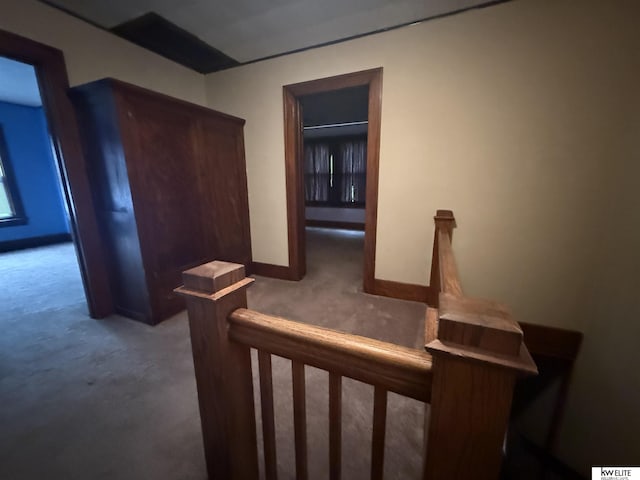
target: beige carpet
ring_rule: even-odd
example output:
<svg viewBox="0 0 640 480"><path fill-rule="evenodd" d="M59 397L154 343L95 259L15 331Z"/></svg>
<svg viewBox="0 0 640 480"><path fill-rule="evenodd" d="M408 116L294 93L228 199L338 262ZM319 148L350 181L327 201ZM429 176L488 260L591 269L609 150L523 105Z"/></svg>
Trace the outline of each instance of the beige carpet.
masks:
<svg viewBox="0 0 640 480"><path fill-rule="evenodd" d="M363 237L362 232L338 231L310 228L307 232L308 272L301 282L290 282L260 278L249 291L249 307L258 311L408 346L422 348L425 306L419 303L396 300L362 293ZM420 477L422 439L423 409L422 403L389 393L385 461L385 479L416 479ZM373 387L348 379L343 379L343 479L369 478L370 473ZM307 408L310 478L328 479L328 375L322 371L307 367ZM290 362L282 359L274 359L274 383L276 408L279 478L294 478L294 459ZM254 373L258 369L254 362Z"/></svg>
<svg viewBox="0 0 640 480"><path fill-rule="evenodd" d="M88 318L71 244L0 255L0 329L0 478L13 480L32 479L206 479L186 315L181 313L154 328L116 316L99 321ZM300 282L289 282L259 277L249 291L249 307L259 311L410 346L420 346L425 305L366 295L361 292L363 234L334 232L311 228L308 232L308 276ZM421 404L390 394L384 478L403 479L418 478L423 416ZM345 379L343 390L343 451L345 479L368 478L371 435L372 387ZM327 478L328 464L327 420L328 416L327 374L310 368L307 372L307 403L311 478ZM286 360L274 359L278 450L281 478L293 478L293 452L290 366Z"/></svg>

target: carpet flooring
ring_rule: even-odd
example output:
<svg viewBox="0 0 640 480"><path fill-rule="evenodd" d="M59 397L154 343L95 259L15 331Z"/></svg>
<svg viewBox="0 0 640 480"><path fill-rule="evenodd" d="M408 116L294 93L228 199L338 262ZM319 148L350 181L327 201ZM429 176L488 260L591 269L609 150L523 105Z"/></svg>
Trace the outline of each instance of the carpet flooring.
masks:
<svg viewBox="0 0 640 480"><path fill-rule="evenodd" d="M66 244L0 255L0 329L0 479L206 479L206 475L186 314L181 313L153 328L115 315L103 320L89 319L72 245ZM300 283L258 277L249 291L249 309L406 345L420 347L425 305L368 295L361 292L363 233L307 229L308 274ZM386 448L385 479L409 479L419 477L422 436L423 408L419 403L390 393ZM369 478L372 401L373 388L345 378L343 386L343 479ZM327 373L307 367L307 406L310 478L328 478L327 420L328 416ZM290 363L277 357L273 361L280 479L294 478Z"/></svg>

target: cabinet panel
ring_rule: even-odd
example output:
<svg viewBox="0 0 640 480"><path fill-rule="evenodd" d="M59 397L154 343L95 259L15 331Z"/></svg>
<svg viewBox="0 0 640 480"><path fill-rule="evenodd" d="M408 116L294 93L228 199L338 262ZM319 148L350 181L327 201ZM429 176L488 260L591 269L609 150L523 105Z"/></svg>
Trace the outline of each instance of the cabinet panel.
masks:
<svg viewBox="0 0 640 480"><path fill-rule="evenodd" d="M205 258L204 237L201 203L198 188L197 127L192 114L179 106L151 101L145 97L126 97L122 103L123 142L128 153L127 162L140 239L145 248L143 252L144 263L149 275L156 277L164 272L191 266L200 262Z"/></svg>
<svg viewBox="0 0 640 480"><path fill-rule="evenodd" d="M111 267L112 288L118 312L153 325L184 308L183 300L172 292L181 282L181 271L214 258L250 265L251 256L246 175L242 127L243 120L110 79L73 88L72 96L82 122L85 149L92 172L92 188L100 200L96 213L110 248L106 260Z"/></svg>
<svg viewBox="0 0 640 480"><path fill-rule="evenodd" d="M205 217L210 235L215 244L217 259L249 265L251 261L251 252L249 224L249 216L243 136L241 127L222 125L214 118L200 118L200 125L203 148L201 155L201 169L200 186L203 203L210 206L211 210Z"/></svg>

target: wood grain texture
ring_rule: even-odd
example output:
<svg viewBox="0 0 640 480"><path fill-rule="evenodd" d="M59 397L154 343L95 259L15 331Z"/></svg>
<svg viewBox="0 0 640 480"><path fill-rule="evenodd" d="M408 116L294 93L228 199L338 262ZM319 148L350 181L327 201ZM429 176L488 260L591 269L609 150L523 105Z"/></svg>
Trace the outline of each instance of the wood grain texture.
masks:
<svg viewBox="0 0 640 480"><path fill-rule="evenodd" d="M330 480L341 480L342 451L342 377L335 373L329 372L329 440Z"/></svg>
<svg viewBox="0 0 640 480"><path fill-rule="evenodd" d="M298 280L302 279L306 272L306 257L304 223L304 188L302 168L303 162L301 161L303 148L301 104L299 100L289 87L285 86L283 90L284 110L284 127L285 169L287 216L289 265L293 279Z"/></svg>
<svg viewBox="0 0 640 480"><path fill-rule="evenodd" d="M210 239L209 252L215 252L215 259L242 264L249 267L252 259L246 167L243 130L236 122L228 121L227 117L209 113L197 115L199 147L198 153L199 159L197 166L199 184L197 191L204 208L202 220L205 234Z"/></svg>
<svg viewBox="0 0 640 480"><path fill-rule="evenodd" d="M434 308L428 307L425 316L425 345L437 339L438 331L438 314L439 316L438 310Z"/></svg>
<svg viewBox="0 0 640 480"><path fill-rule="evenodd" d="M216 261L203 264L183 272L182 276L184 289L193 290L209 294L213 294L238 282L245 278L245 269L243 265L239 266L233 263L221 261Z"/></svg>
<svg viewBox="0 0 640 480"><path fill-rule="evenodd" d="M457 296L444 292L440 294L439 307L438 338L445 343L450 342L486 350L494 353L517 356L522 345L523 335L521 328L513 319L505 306L488 300Z"/></svg>
<svg viewBox="0 0 640 480"><path fill-rule="evenodd" d="M442 290L440 271L440 265L439 260L440 256L439 249L439 236L436 224L432 253L430 277L429 292L427 300L428 305L438 309L439 295Z"/></svg>
<svg viewBox="0 0 640 480"><path fill-rule="evenodd" d="M58 161L66 201L69 211L72 231L90 315L95 318L105 317L114 311L107 267L105 260L105 251L94 209L94 201L87 172L86 158L83 152L75 113L67 95L69 84L63 53L59 50L12 33L0 30L0 55L34 66L36 73L48 126Z"/></svg>
<svg viewBox="0 0 640 480"><path fill-rule="evenodd" d="M301 480L306 480L308 476L307 439L306 404L305 371L304 364L296 361L292 361L293 408L294 418L295 461L296 469L296 479Z"/></svg>
<svg viewBox="0 0 640 480"><path fill-rule="evenodd" d="M263 351L258 351L258 359L260 384L261 406L263 437L265 465L265 475L267 480L277 480L277 458L275 430L274 402L273 397L272 369L271 355Z"/></svg>
<svg viewBox="0 0 640 480"><path fill-rule="evenodd" d="M460 480L472 478L480 480L497 480L502 460L502 444L507 425L516 373L505 369L490 367L463 359L435 356L434 361L434 375L425 478L431 480L445 479Z"/></svg>
<svg viewBox="0 0 640 480"><path fill-rule="evenodd" d="M384 473L384 457L385 447L386 425L387 401L387 391L379 386L375 386L374 391L374 404L373 419L372 442L371 465L371 480L382 480Z"/></svg>
<svg viewBox="0 0 640 480"><path fill-rule="evenodd" d="M251 255L245 161L242 128L243 120L115 80L106 79L73 88L72 95L77 111L82 118L88 156L91 160L90 179L97 201L97 210L102 235L105 240L111 286L117 311L153 325L184 308L184 301L172 291L181 283L181 271L215 259L250 265Z"/></svg>
<svg viewBox="0 0 640 480"><path fill-rule="evenodd" d="M227 319L230 313L238 308L246 307L246 282L239 282L243 287L228 286L217 292L191 291L182 287L179 292L186 298L199 405L208 474L210 479L258 478L257 448L250 352L248 347L230 341L227 333ZM237 265L239 271L243 265ZM213 280L210 285L217 285ZM203 280L200 285L208 283Z"/></svg>
<svg viewBox="0 0 640 480"><path fill-rule="evenodd" d="M432 264L430 276L430 284L432 292L431 301L433 306L438 307L439 298L437 296L440 292L444 292L459 296L463 296L452 247L452 242L453 230L456 226L455 218L452 211L448 210L437 210L434 220L435 225L434 242L432 256Z"/></svg>
<svg viewBox="0 0 640 480"><path fill-rule="evenodd" d="M582 344L583 336L582 332L558 328L521 322L520 326L523 332L524 337L524 341L531 354L535 356L539 355L561 359L564 359L571 362L575 360Z"/></svg>
<svg viewBox="0 0 640 480"><path fill-rule="evenodd" d="M285 280L296 280L291 268L287 266L283 266L271 264L267 264L259 262L252 262L252 273L256 275L267 277L280 279Z"/></svg>
<svg viewBox="0 0 640 480"><path fill-rule="evenodd" d="M393 392L423 401L428 401L430 394L431 356L425 352L371 339L267 315L242 308L231 313L229 320L229 336L234 341L309 365L371 384L379 385Z"/></svg>
<svg viewBox="0 0 640 480"><path fill-rule="evenodd" d="M440 278L439 282L442 293L443 292L458 296L463 295L454 255L451 243L451 237L448 231L443 229L437 229L438 238L439 256L438 262L440 270Z"/></svg>
<svg viewBox="0 0 640 480"><path fill-rule="evenodd" d="M363 287L364 292L370 292L374 288L377 229L378 194L379 172L380 140L382 109L382 68L371 71L369 85L368 124L367 149L367 163L366 194L364 256Z"/></svg>
<svg viewBox="0 0 640 480"><path fill-rule="evenodd" d="M365 234L363 287L365 292L372 293L374 286L376 234L377 228L377 210L382 91L382 68L368 70L283 86L285 146L285 168L287 195L287 206L289 265L292 277L297 280L302 278L306 271L306 253L304 241L304 190L301 159L303 146L301 105L299 100L300 96L358 86L369 86L367 152L366 204L365 219Z"/></svg>
<svg viewBox="0 0 640 480"><path fill-rule="evenodd" d="M538 371L536 365L524 344L521 345L520 351L517 356L498 354L474 347L466 346L450 343L444 343L437 339L424 346L432 355L443 354L453 357L462 358L469 360L474 360L487 366L498 367L517 371L524 375L537 375Z"/></svg>
<svg viewBox="0 0 640 480"><path fill-rule="evenodd" d="M426 451L424 478L429 480L469 478L495 480L499 476L502 459L502 445L509 417L516 375L537 374L537 369L523 341L523 332L510 315L505 306L493 301L464 297L461 286L451 242L455 219L451 211L439 210L436 215L431 277L432 292L440 291L437 300L438 311L428 307L425 329L425 347L433 356L433 382L429 421L425 421Z"/></svg>
<svg viewBox="0 0 640 480"><path fill-rule="evenodd" d="M374 279L373 288L369 293L377 295L405 300L414 301L425 303L430 294L428 286L418 285L378 279Z"/></svg>

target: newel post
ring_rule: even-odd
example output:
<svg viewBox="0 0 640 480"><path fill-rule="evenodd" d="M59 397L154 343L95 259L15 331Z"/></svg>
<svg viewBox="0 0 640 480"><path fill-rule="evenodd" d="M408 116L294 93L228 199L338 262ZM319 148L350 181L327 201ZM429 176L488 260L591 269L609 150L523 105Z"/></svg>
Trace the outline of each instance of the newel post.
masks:
<svg viewBox="0 0 640 480"><path fill-rule="evenodd" d="M437 338L429 342L425 347L433 356L432 393L424 478L430 480L455 479L497 480L500 472L503 442L508 423L515 380L521 374L537 374L537 369L524 345L522 331L503 306L494 302L440 293L437 328Z"/></svg>
<svg viewBox="0 0 640 480"><path fill-rule="evenodd" d="M429 305L437 307L438 303L438 293L443 290L441 275L439 239L441 232L448 234L449 243L451 243L454 228L457 226L453 212L449 210L437 210L434 219L435 227L430 276L430 287L431 295L428 301Z"/></svg>
<svg viewBox="0 0 640 480"><path fill-rule="evenodd" d="M184 285L175 290L186 298L205 454L208 474L211 480L246 479L258 478L256 434L250 352L248 347L229 341L227 319L234 310L247 307L246 289L254 280L245 277L244 265L214 261L183 272Z"/></svg>

